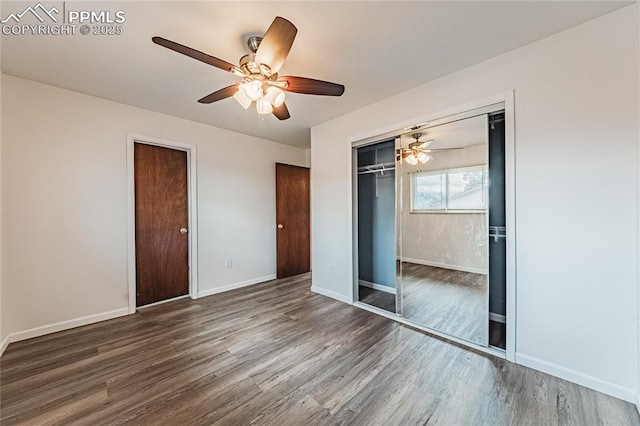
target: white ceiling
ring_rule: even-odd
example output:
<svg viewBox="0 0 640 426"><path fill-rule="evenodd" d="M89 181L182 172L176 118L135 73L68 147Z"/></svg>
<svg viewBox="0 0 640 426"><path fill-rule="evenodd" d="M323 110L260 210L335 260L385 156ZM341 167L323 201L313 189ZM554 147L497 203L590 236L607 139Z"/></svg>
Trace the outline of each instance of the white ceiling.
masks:
<svg viewBox="0 0 640 426"><path fill-rule="evenodd" d="M275 141L302 147L309 147L311 127L401 92L623 7L632 2L605 1L525 2L452 1L444 2L184 2L93 2L66 2L67 8L91 10L125 10L124 34L117 36L1 36L2 69L5 73ZM197 104L197 99L237 81L238 77L153 44L150 37L158 35L234 63L247 52L245 43L248 36L262 34L277 15L287 18L298 27L298 35L280 75L298 75L340 83L346 86L345 94L340 98L289 94L287 98L291 119L281 122L271 115L260 121L255 111L245 111L231 98L209 105ZM2 16L21 11L32 2L2 2Z"/></svg>

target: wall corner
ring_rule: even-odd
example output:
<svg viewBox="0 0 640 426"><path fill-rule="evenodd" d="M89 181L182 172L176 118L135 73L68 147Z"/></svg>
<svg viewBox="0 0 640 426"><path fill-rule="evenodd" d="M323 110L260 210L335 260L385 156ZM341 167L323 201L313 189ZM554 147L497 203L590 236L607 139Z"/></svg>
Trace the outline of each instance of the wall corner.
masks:
<svg viewBox="0 0 640 426"><path fill-rule="evenodd" d="M636 355L637 359L636 384L636 398L635 405L640 414L640 105L637 105L637 112L638 116L637 127L637 173L637 180L638 184L637 189L638 194L637 199L637 228L638 237L636 243L636 295L637 299L636 318L636 328L637 350ZM640 3L636 2L635 6L636 12L636 26L637 36L636 40L638 53L637 58L637 73L640 73ZM640 83L637 88L638 92L637 100L640 100Z"/></svg>

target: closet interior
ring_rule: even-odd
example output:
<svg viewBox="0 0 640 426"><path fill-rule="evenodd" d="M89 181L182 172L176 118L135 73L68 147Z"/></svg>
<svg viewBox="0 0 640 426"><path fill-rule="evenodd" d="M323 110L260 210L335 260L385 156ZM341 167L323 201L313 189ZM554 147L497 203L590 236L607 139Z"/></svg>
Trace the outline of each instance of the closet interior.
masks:
<svg viewBox="0 0 640 426"><path fill-rule="evenodd" d="M396 294L397 280L396 251L396 181L395 140L391 139L357 149L358 237L358 300L376 307L395 313L397 301Z"/></svg>

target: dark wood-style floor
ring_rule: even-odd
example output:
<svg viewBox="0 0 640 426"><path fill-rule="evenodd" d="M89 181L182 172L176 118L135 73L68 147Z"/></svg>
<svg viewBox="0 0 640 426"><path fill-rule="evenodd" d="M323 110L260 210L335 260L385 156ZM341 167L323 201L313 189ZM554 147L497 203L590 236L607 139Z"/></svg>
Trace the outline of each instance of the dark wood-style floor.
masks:
<svg viewBox="0 0 640 426"><path fill-rule="evenodd" d="M482 345L487 345L489 341L488 299L487 295L488 287L486 275L403 262L402 267L402 292L403 316L408 320L444 333Z"/></svg>
<svg viewBox="0 0 640 426"><path fill-rule="evenodd" d="M302 275L195 300L184 299L145 309L138 314L9 345L1 360L1 392L2 424L154 425L221 424L321 425L332 424L382 425L435 424L443 425L592 424L639 425L640 419L634 405L485 354L476 353L432 337L388 319L310 292L310 275Z"/></svg>

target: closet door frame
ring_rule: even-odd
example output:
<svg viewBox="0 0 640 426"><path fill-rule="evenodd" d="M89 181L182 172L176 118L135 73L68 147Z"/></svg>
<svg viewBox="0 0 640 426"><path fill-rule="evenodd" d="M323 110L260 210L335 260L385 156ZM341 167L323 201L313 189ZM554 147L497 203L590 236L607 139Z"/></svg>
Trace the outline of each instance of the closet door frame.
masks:
<svg viewBox="0 0 640 426"><path fill-rule="evenodd" d="M422 330L430 334L445 338L486 353L515 362L517 317L516 306L516 293L517 289L516 276L516 238L515 183L515 138L514 91L510 90L505 92L432 113L410 119L366 132L349 138L349 154L351 155L352 183L351 199L352 203L352 274L353 280L352 305L379 314ZM358 230L357 148L395 137L401 134L477 115L482 111L491 112L504 108L505 116L505 201L507 234L506 243L506 267L507 271L506 296L506 351L491 347L485 347L424 327L417 327L400 316L360 302L358 298Z"/></svg>

